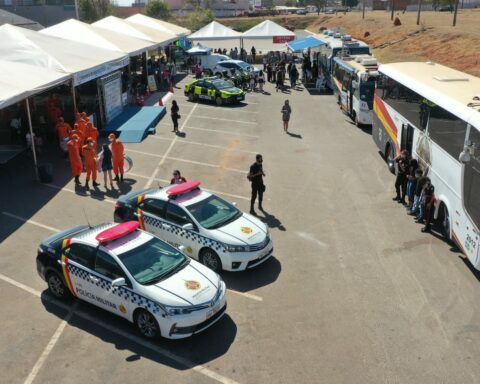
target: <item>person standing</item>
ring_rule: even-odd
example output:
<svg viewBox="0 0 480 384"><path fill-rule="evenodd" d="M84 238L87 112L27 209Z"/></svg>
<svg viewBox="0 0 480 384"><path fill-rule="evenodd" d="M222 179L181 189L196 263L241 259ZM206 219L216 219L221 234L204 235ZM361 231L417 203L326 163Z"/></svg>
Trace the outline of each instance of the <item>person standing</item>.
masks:
<svg viewBox="0 0 480 384"><path fill-rule="evenodd" d="M405 198L406 196L407 176L409 168L409 154L407 150L403 150L394 160L397 164L397 172L395 184L396 196L391 200L398 201L399 203L406 204Z"/></svg>
<svg viewBox="0 0 480 384"><path fill-rule="evenodd" d="M413 207L415 191L417 182L416 174L416 170L417 170L419 166L417 160L412 158L409 163L409 170L407 176L407 183L406 192L408 199L408 206L406 206L410 209Z"/></svg>
<svg viewBox="0 0 480 384"><path fill-rule="evenodd" d="M200 79L202 75L202 68L199 63L196 63L194 69L196 79Z"/></svg>
<svg viewBox="0 0 480 384"><path fill-rule="evenodd" d="M171 68L170 78L170 82L172 87L176 87L176 83L175 81L177 73L176 63L172 63Z"/></svg>
<svg viewBox="0 0 480 384"><path fill-rule="evenodd" d="M261 69L259 72L258 79L259 89L263 94L263 88L265 81L265 76L263 71Z"/></svg>
<svg viewBox="0 0 480 384"><path fill-rule="evenodd" d="M111 133L108 138L111 144L111 150L113 157L113 171L115 175L114 181L119 181L123 182L124 166L124 147L122 142L116 137L114 133ZM119 177L120 174L120 179Z"/></svg>
<svg viewBox="0 0 480 384"><path fill-rule="evenodd" d="M64 153L66 158L68 152L67 145L68 137L69 137L72 130L71 126L67 123L63 121L65 120L61 116L58 121L56 126L56 130L58 137L59 141L59 145L61 149Z"/></svg>
<svg viewBox="0 0 480 384"><path fill-rule="evenodd" d="M266 72L267 70L267 81L270 82L271 82L272 78L272 66L269 62L267 65Z"/></svg>
<svg viewBox="0 0 480 384"><path fill-rule="evenodd" d="M296 87L296 83L298 76L298 71L294 63L292 65L289 72L290 83L291 89L294 89Z"/></svg>
<svg viewBox="0 0 480 384"><path fill-rule="evenodd" d="M251 50L252 62L254 65L256 58L256 50L254 46L252 46Z"/></svg>
<svg viewBox="0 0 480 384"><path fill-rule="evenodd" d="M290 118L291 112L291 108L289 104L289 100L285 100L284 104L282 107L281 111L282 115L283 127L285 132L288 133L288 126Z"/></svg>
<svg viewBox="0 0 480 384"><path fill-rule="evenodd" d="M71 169L75 184L81 184L79 178L82 172L83 167L79 149L78 144L80 140L78 135L73 134L70 139L67 143L67 148L69 159Z"/></svg>
<svg viewBox="0 0 480 384"><path fill-rule="evenodd" d="M171 112L171 117L173 124L173 132L178 133L178 119L180 118L179 109L179 108L175 99L172 101Z"/></svg>
<svg viewBox="0 0 480 384"><path fill-rule="evenodd" d="M433 214L434 214L434 201L435 203L434 192L435 190L433 185L431 183L429 179L424 188L424 198L425 220L425 226L420 230L423 232L430 232L430 226Z"/></svg>
<svg viewBox="0 0 480 384"><path fill-rule="evenodd" d="M255 163L250 166L250 170L248 175L248 179L251 183L251 201L250 214L257 215L254 209L254 205L258 194L258 208L263 212L263 205L262 207L263 198L263 194L266 188L263 182L263 177L266 175L263 171L263 158L261 154L257 154Z"/></svg>
<svg viewBox="0 0 480 384"><path fill-rule="evenodd" d="M174 170L173 174L173 178L171 180L170 184L179 184L184 183L187 181L185 177L182 176L179 170Z"/></svg>
<svg viewBox="0 0 480 384"><path fill-rule="evenodd" d="M416 178L417 180L414 195L414 202L412 208L409 210L407 210L407 214L412 215L410 216L415 216L419 215L420 207L420 200L424 185L428 179L426 176L423 176L423 172L420 167L416 171Z"/></svg>
<svg viewBox="0 0 480 384"><path fill-rule="evenodd" d="M108 176L111 188L114 189L113 185L112 174L113 165L112 162L112 153L107 143L102 145L103 154L101 166L102 171L104 175L104 185L107 190L107 174L109 175Z"/></svg>
<svg viewBox="0 0 480 384"><path fill-rule="evenodd" d="M97 166L96 164L97 158L93 140L90 136L86 140L86 144L82 148L82 154L85 160L86 172L86 180L85 187L89 190L89 182L92 178L92 185L95 187L100 184L96 182L97 174Z"/></svg>

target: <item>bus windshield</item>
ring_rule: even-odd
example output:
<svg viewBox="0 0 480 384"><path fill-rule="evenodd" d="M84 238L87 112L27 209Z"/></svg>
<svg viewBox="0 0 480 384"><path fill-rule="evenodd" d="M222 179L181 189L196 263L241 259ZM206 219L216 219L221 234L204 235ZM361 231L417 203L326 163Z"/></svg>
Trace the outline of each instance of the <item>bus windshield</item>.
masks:
<svg viewBox="0 0 480 384"><path fill-rule="evenodd" d="M373 102L375 86L375 82L373 81L367 81L365 82L361 82L360 85L360 99L365 102L367 102L370 109L374 108L373 107Z"/></svg>

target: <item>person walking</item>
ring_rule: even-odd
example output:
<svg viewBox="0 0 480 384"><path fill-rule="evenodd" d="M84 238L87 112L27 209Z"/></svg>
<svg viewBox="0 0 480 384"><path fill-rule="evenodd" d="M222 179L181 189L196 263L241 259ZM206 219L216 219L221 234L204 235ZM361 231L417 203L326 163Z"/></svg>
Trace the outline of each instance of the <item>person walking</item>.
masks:
<svg viewBox="0 0 480 384"><path fill-rule="evenodd" d="M256 154L256 160L250 167L249 173L247 177L251 184L251 201L250 214L257 215L254 209L254 205L258 194L258 208L263 212L263 205L262 207L263 198L263 194L266 188L263 181L265 174L263 171L263 158L261 154Z"/></svg>
<svg viewBox="0 0 480 384"><path fill-rule="evenodd" d="M182 176L180 171L178 170L174 170L173 174L173 178L171 180L170 184L179 184L183 183L187 181L185 177Z"/></svg>
<svg viewBox="0 0 480 384"><path fill-rule="evenodd" d="M265 76L263 71L261 69L259 72L258 79L259 89L263 94L263 88L265 81Z"/></svg>
<svg viewBox="0 0 480 384"><path fill-rule="evenodd" d="M122 142L116 137L114 133L111 133L108 138L109 138L113 160L113 171L115 175L114 181L119 181L123 182L124 166L124 147ZM120 179L119 177L120 174Z"/></svg>
<svg viewBox="0 0 480 384"><path fill-rule="evenodd" d="M95 187L100 184L96 182L97 174L97 167L96 162L97 158L95 149L94 148L94 140L89 136L86 140L86 144L82 148L82 154L85 159L86 173L86 180L85 187L89 190L89 182L92 178L92 185Z"/></svg>
<svg viewBox="0 0 480 384"><path fill-rule="evenodd" d="M284 104L282 107L281 111L282 115L283 127L285 132L288 133L288 126L290 118L291 112L291 108L289 104L289 100L285 100Z"/></svg>
<svg viewBox="0 0 480 384"><path fill-rule="evenodd" d="M102 171L104 175L104 185L107 190L107 173L108 175L109 182L112 190L113 189L114 189L113 185L112 174L113 167L112 160L113 156L108 144L103 144L102 147L103 152L101 166Z"/></svg>
<svg viewBox="0 0 480 384"><path fill-rule="evenodd" d="M395 184L396 196L392 200L396 201L403 204L406 204L405 197L406 197L407 177L408 172L409 168L409 153L407 150L403 150L394 160L397 164L397 172Z"/></svg>
<svg viewBox="0 0 480 384"><path fill-rule="evenodd" d="M82 161L80 155L78 144L80 139L78 135L73 134L70 139L67 143L67 148L70 165L75 184L79 185L81 183L79 179L83 169Z"/></svg>
<svg viewBox="0 0 480 384"><path fill-rule="evenodd" d="M173 124L173 132L178 133L178 119L181 117L179 113L179 108L177 103L176 100L174 100L172 101L171 112L171 117Z"/></svg>

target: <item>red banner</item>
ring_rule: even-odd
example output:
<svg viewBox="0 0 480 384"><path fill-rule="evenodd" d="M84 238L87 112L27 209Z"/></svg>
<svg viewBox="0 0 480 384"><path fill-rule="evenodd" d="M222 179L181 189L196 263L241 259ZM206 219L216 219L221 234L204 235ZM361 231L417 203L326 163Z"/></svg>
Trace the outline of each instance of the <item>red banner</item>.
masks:
<svg viewBox="0 0 480 384"><path fill-rule="evenodd" d="M295 36L273 36L273 43L285 43L291 41L295 39Z"/></svg>

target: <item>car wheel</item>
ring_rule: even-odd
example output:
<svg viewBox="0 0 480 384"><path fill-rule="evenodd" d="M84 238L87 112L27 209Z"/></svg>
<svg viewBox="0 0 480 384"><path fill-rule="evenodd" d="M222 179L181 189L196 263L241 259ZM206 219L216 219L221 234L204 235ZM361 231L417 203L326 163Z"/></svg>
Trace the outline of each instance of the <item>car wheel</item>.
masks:
<svg viewBox="0 0 480 384"><path fill-rule="evenodd" d="M207 76L211 76L213 75L213 71L210 69L205 69L205 71L204 71Z"/></svg>
<svg viewBox="0 0 480 384"><path fill-rule="evenodd" d="M193 101L195 100L193 92L190 92L188 95L188 99L189 101Z"/></svg>
<svg viewBox="0 0 480 384"><path fill-rule="evenodd" d="M219 96L217 96L215 100L216 104L219 106L221 106L223 103L223 101L221 97Z"/></svg>
<svg viewBox="0 0 480 384"><path fill-rule="evenodd" d="M216 252L209 248L205 249L201 252L201 257L200 259L202 263L203 264L212 270L216 272L218 272L222 270L222 264Z"/></svg>
<svg viewBox="0 0 480 384"><path fill-rule="evenodd" d="M215 76L221 78L222 76L223 75L219 72L217 72L216 71Z"/></svg>
<svg viewBox="0 0 480 384"><path fill-rule="evenodd" d="M388 166L389 169L391 173L395 174L395 166L393 154L392 147L389 142L387 144L385 152L385 158L387 162Z"/></svg>
<svg viewBox="0 0 480 384"><path fill-rule="evenodd" d="M148 339L155 339L159 337L161 333L159 328L158 323L153 315L149 312L145 310L141 309L136 312L135 317L135 324L140 334L144 337Z"/></svg>
<svg viewBox="0 0 480 384"><path fill-rule="evenodd" d="M52 294L54 296L59 299L65 299L70 297L70 295L69 291L67 287L60 276L56 273L54 272L50 272L47 276L47 282L49 290Z"/></svg>

